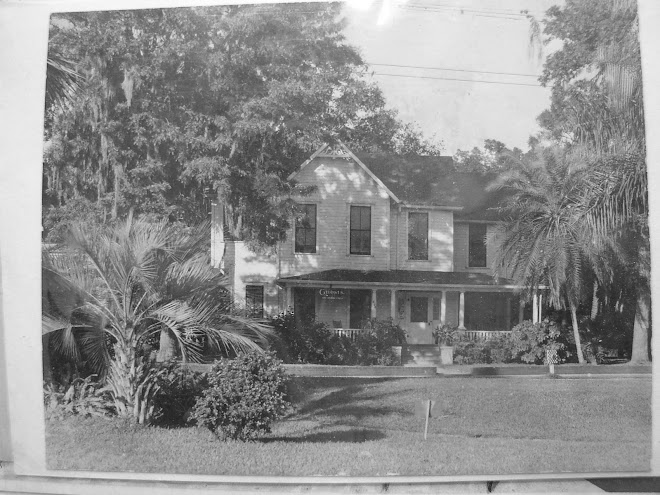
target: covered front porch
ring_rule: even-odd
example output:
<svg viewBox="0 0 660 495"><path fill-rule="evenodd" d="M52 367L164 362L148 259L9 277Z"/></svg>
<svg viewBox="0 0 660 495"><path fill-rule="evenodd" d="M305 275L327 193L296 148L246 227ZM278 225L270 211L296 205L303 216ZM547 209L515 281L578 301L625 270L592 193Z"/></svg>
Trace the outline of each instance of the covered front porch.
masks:
<svg viewBox="0 0 660 495"><path fill-rule="evenodd" d="M312 316L318 321L325 323L339 333L352 338L363 330L368 319L384 319L391 318L406 331L409 344L434 344L433 331L444 324L456 326L467 338L481 340L510 331L512 327L525 318L537 320L541 318L538 302L528 309L519 296L521 287L506 279L497 279L482 273L399 271L328 270L309 274L279 279L278 283L284 290L283 308L291 308L298 314Z"/></svg>

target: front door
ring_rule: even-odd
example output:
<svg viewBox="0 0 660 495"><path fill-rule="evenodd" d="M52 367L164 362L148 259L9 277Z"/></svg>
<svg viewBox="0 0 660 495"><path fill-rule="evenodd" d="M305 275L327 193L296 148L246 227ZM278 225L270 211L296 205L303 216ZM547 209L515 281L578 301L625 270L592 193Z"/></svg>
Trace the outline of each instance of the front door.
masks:
<svg viewBox="0 0 660 495"><path fill-rule="evenodd" d="M429 305L431 298L427 295L417 295L409 297L409 306L407 328L407 342L411 344L433 344L432 331L429 315Z"/></svg>

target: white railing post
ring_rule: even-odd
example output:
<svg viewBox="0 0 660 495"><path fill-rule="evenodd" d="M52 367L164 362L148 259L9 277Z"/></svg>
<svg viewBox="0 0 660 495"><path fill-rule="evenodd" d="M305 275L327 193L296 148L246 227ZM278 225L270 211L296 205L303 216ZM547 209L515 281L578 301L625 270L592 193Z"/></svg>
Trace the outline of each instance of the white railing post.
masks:
<svg viewBox="0 0 660 495"><path fill-rule="evenodd" d="M443 325L446 323L446 291L443 290L441 293L440 317L440 324Z"/></svg>
<svg viewBox="0 0 660 495"><path fill-rule="evenodd" d="M377 317L377 291L374 289L372 289L371 294L371 318L374 319Z"/></svg>
<svg viewBox="0 0 660 495"><path fill-rule="evenodd" d="M395 322L396 322L397 317L396 312L396 307L397 293L395 289L391 289L390 294L391 292L390 309L391 317L394 323Z"/></svg>
<svg viewBox="0 0 660 495"><path fill-rule="evenodd" d="M464 323L465 303L465 292L461 290L459 298L459 329L465 329Z"/></svg>

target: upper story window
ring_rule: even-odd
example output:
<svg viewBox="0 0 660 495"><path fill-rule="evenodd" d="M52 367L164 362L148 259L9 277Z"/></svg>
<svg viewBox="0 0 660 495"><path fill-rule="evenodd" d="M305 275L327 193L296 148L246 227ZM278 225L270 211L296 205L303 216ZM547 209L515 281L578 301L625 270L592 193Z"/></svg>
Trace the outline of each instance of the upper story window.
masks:
<svg viewBox="0 0 660 495"><path fill-rule="evenodd" d="M487 267L486 235L486 231L487 227L486 224L468 224L469 235L468 248L469 249L468 262L468 267Z"/></svg>
<svg viewBox="0 0 660 495"><path fill-rule="evenodd" d="M295 253L316 253L316 226L317 222L316 215L316 205L312 204L303 204L299 206L299 216L297 216L295 224Z"/></svg>
<svg viewBox="0 0 660 495"><path fill-rule="evenodd" d="M263 318L264 314L264 287L260 285L246 285L246 308L249 315L255 318Z"/></svg>
<svg viewBox="0 0 660 495"><path fill-rule="evenodd" d="M350 206L350 254L367 255L371 255L371 207L367 206Z"/></svg>
<svg viewBox="0 0 660 495"><path fill-rule="evenodd" d="M416 213L410 212L408 218L408 251L410 260L428 260L428 213Z"/></svg>

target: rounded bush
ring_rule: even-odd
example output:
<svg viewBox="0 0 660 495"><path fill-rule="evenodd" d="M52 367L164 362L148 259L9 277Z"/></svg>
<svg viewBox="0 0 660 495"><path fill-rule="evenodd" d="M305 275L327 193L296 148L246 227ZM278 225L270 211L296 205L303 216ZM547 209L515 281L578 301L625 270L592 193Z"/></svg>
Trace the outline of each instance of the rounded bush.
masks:
<svg viewBox="0 0 660 495"><path fill-rule="evenodd" d="M271 423L284 415L289 405L285 397L287 380L281 362L271 353L250 352L240 355L233 359L224 359L216 362L208 376L209 386L197 400L190 419L200 426L206 427L224 439L228 439L245 441L270 432Z"/></svg>

